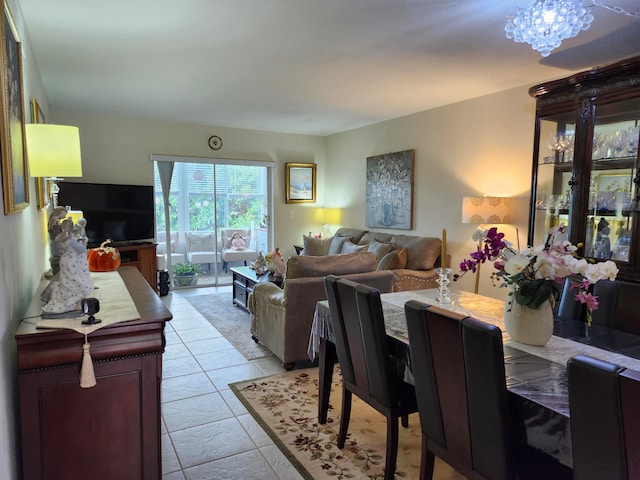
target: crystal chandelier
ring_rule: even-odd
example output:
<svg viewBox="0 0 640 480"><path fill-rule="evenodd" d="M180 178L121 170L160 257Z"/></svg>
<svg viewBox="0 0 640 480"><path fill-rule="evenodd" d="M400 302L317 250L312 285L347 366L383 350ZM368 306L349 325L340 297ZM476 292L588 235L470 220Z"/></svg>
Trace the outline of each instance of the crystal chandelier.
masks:
<svg viewBox="0 0 640 480"><path fill-rule="evenodd" d="M581 0L537 0L534 5L526 9L517 8L515 16L509 18L505 27L506 37L520 43L528 43L544 57L548 56L552 50L560 46L562 40L574 37L581 31L588 29L594 17L591 13L591 9L583 6Z"/></svg>

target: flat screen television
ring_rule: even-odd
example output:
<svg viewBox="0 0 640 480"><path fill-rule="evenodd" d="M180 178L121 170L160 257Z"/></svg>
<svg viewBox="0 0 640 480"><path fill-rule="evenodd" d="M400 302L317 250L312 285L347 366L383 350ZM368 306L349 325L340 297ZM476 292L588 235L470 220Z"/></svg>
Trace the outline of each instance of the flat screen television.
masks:
<svg viewBox="0 0 640 480"><path fill-rule="evenodd" d="M81 210L87 222L86 231L90 247L98 246L107 239L111 239L115 243L134 243L147 241L154 238L155 227L153 186L88 183L59 181L59 188L58 205L68 207L73 210Z"/></svg>

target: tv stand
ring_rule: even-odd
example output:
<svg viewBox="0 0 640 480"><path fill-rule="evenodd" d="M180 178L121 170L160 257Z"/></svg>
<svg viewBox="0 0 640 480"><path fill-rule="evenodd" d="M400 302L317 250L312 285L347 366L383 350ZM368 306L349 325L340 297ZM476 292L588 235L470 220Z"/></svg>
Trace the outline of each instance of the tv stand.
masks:
<svg viewBox="0 0 640 480"><path fill-rule="evenodd" d="M140 272L152 289L157 293L156 253L156 244L149 242L140 242L114 246L120 252L121 260L121 266L135 266Z"/></svg>

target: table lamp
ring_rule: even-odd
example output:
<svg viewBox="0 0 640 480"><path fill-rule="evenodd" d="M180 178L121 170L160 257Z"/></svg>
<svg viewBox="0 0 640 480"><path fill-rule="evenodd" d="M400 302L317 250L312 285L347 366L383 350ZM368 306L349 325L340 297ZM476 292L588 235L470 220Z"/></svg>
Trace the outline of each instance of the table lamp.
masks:
<svg viewBox="0 0 640 480"><path fill-rule="evenodd" d="M54 213L56 212L59 188L56 182L63 177L82 177L82 169L79 131L78 127L48 124L25 124L27 153L29 162L30 176L35 177L44 177L49 179L51 183L50 191ZM59 269L59 262L60 256L55 245L55 239L51 237L51 230L49 230L51 254L50 261L51 273L55 274Z"/></svg>
<svg viewBox="0 0 640 480"><path fill-rule="evenodd" d="M477 224L479 229L483 229L486 224L508 224L509 206L508 198L483 196L481 197L463 197L462 206L462 223L467 224ZM478 294L479 284L480 263L476 268L475 286L474 293Z"/></svg>

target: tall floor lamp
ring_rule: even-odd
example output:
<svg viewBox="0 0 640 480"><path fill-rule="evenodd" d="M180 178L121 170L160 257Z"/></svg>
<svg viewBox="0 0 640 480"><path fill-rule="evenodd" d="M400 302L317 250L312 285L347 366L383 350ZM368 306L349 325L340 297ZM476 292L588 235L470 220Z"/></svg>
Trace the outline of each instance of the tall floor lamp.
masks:
<svg viewBox="0 0 640 480"><path fill-rule="evenodd" d="M478 229L484 230L488 224L504 224L509 223L508 214L509 216L509 205L508 198L500 197L485 197L463 197L462 206L462 223L467 224L476 224ZM480 264L478 264L476 269L475 286L474 293L478 293L479 288L480 270Z"/></svg>

